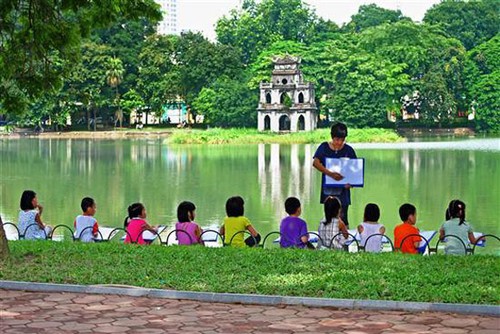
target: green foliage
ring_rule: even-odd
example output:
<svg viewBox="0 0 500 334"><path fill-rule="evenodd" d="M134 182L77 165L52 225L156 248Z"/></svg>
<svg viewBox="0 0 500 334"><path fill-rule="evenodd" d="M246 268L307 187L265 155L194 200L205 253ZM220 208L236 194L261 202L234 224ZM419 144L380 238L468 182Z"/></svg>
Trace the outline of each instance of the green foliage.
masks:
<svg viewBox="0 0 500 334"><path fill-rule="evenodd" d="M392 102L402 94L403 89L409 85L409 76L404 73L405 66L400 64L393 64L380 57L360 52L351 54L342 62L337 62L328 68L334 88L330 96L325 100L325 105L329 107L335 120L342 121L357 127L382 126L387 123L387 113Z"/></svg>
<svg viewBox="0 0 500 334"><path fill-rule="evenodd" d="M122 106L124 110L128 113L139 108L144 106L145 105L144 101L142 97L136 90L132 89L130 90L122 96Z"/></svg>
<svg viewBox="0 0 500 334"><path fill-rule="evenodd" d="M212 43L199 33L187 32L178 36L163 36L153 35L148 38L140 56L139 87L146 103L155 111L160 111L163 104L167 100L174 100L180 97L189 105L194 101L202 89L211 85L221 76L226 76L232 78L239 76L242 71L239 54L236 49L230 46Z"/></svg>
<svg viewBox="0 0 500 334"><path fill-rule="evenodd" d="M122 62L124 70L123 79L120 85L120 91L123 92L136 88L137 82L137 78L139 74L139 55L143 47L146 37L155 33L155 24L153 21L143 18L136 20L130 20L122 19L109 27L95 31L90 37L93 42L99 45L104 45L110 48L113 56L119 58Z"/></svg>
<svg viewBox="0 0 500 334"><path fill-rule="evenodd" d="M424 18L424 22L435 25L439 25L451 36L460 40L467 50L471 49L480 44L488 40L499 33L500 25L500 2L496 0L470 1L454 0L445 0L440 3L435 5L427 11Z"/></svg>
<svg viewBox="0 0 500 334"><path fill-rule="evenodd" d="M181 35L176 48L174 58L176 65L176 71L178 71L178 80L177 85L178 93L188 105L191 104L203 87L209 86L216 81L219 76L226 76L232 78L238 76L241 72L243 68L240 59L240 55L238 51L231 46L211 43L199 33L188 32Z"/></svg>
<svg viewBox="0 0 500 334"><path fill-rule="evenodd" d="M330 129L318 129L314 131L290 133L282 134L270 132L260 132L256 129L240 128L225 129L217 128L211 128L207 130L181 130L173 132L169 139L169 143L182 144L226 144L224 143L239 144L276 143L283 144L302 143L312 143L316 144L325 141L325 138L330 138ZM370 128L372 129L350 129L348 140L350 143L361 142L365 143L370 142L395 142L403 140L395 131L386 129Z"/></svg>
<svg viewBox="0 0 500 334"><path fill-rule="evenodd" d="M467 53L467 63L465 73L468 90L468 97L472 105L476 112L476 121L477 127L481 130L486 130L494 132L500 132L500 97L498 93L500 90L500 35L496 35L495 37L471 50Z"/></svg>
<svg viewBox="0 0 500 334"><path fill-rule="evenodd" d="M115 96L114 103L117 107L116 115L116 119L119 121L120 127L122 127L123 117L123 113L121 108L120 99L120 95L118 89L118 87L122 82L125 70L122 61L118 58L114 57L109 60L106 66L107 70L106 71L106 80L109 86L115 89Z"/></svg>
<svg viewBox="0 0 500 334"><path fill-rule="evenodd" d="M358 10L358 13L352 16L351 15L351 20L344 28L344 30L354 32L360 32L368 28L377 26L386 23L392 23L397 22L403 20L411 20L410 18L404 17L400 10L392 10L386 9L379 7L375 4L370 4L368 5L361 5Z"/></svg>
<svg viewBox="0 0 500 334"><path fill-rule="evenodd" d="M198 96L193 103L193 108L196 112L205 116L205 122L213 126L224 127L256 127L256 108L258 101L258 91L249 89L246 80L243 78L232 79L227 77L220 77L215 83L208 88L203 88Z"/></svg>
<svg viewBox="0 0 500 334"><path fill-rule="evenodd" d="M74 66L78 62L81 38L87 36L92 28L103 27L115 22L120 18L132 19L142 17L160 18L159 5L155 4L153 0L125 1L117 0L103 0L98 2L88 1L65 1L60 3L44 0L5 0L0 7L0 15L1 19L0 32L1 39L0 48L0 88L0 103L3 109L10 113L17 113L25 111L31 99L39 97L45 92L55 92L63 86L62 78L70 73Z"/></svg>
<svg viewBox="0 0 500 334"><path fill-rule="evenodd" d="M271 73L273 69L273 57L282 57L286 55L299 56L304 57L309 54L309 50L304 43L297 42L288 40L286 41L279 41L272 44L261 53L258 56L250 66L248 71L251 78L248 85L253 89L258 89L260 82L269 82L271 77Z"/></svg>
<svg viewBox="0 0 500 334"><path fill-rule="evenodd" d="M110 243L90 244L67 242L19 241L9 243L11 254L10 259L0 264L0 279L34 282L77 284L122 284L153 288L226 293L241 293L313 297L453 303L498 305L500 301L500 263L497 256L449 256L441 255L426 257L389 253L376 254L364 253L354 254L331 251L311 251L296 249L251 249L188 247L141 246ZM446 268L445 274L435 268Z"/></svg>
<svg viewBox="0 0 500 334"><path fill-rule="evenodd" d="M480 130L498 131L498 37L487 40L499 32L498 1L445 1L429 10L425 18L426 24L418 24L403 16L400 11L387 10L374 5L362 5L349 24L340 29L332 22L323 20L302 0L245 0L241 10L234 10L219 20L216 29L218 42L212 43L199 33L186 32L178 36L161 36L154 34L154 25L158 17L158 6L151 0L126 1L104 0L98 3L65 2L59 7L45 0L5 0L0 7L0 113L29 110L29 115L16 118L23 123L33 125L49 118L56 124L63 124L68 114L79 120L85 112L88 126L91 113L102 117L114 111L118 121L122 119L122 105L126 113L141 107L160 114L167 101L182 100L196 113L204 114L207 124L214 126L255 126L259 83L270 79L273 57L287 54L300 57L305 81L315 84L316 103L322 116L331 116L357 127L387 126L387 113L400 114L401 97L417 93L421 97L420 125L431 126L454 123L457 111L466 111L472 103L477 111L476 124ZM467 49L477 45L466 57L464 45Z"/></svg>
<svg viewBox="0 0 500 334"><path fill-rule="evenodd" d="M393 98L397 101L401 96L418 91L422 101L422 114L424 121L440 121L456 114L457 107L464 94L462 72L465 59L465 51L462 45L455 39L446 37L438 28L425 25L418 25L411 22L402 21L391 25L382 25L374 28L368 29L360 34L360 47L370 54L376 54L385 60L402 67L404 73L410 81L406 80L396 83L394 87L398 90Z"/></svg>
<svg viewBox="0 0 500 334"><path fill-rule="evenodd" d="M75 111L80 110L80 106L86 111L87 127L90 130L90 120L89 122L90 113L93 112L94 119L99 108L103 106L112 104L112 97L111 90L108 95L102 93L110 89L106 82L107 78L106 74L113 59L111 55L112 51L109 47L89 42L82 44L82 61L76 65L70 75L67 79L62 94L67 102L74 105Z"/></svg>
<svg viewBox="0 0 500 334"><path fill-rule="evenodd" d="M138 88L138 92L142 97L146 105L150 107L153 111L160 111L165 100L174 99L178 92L177 83L179 80L179 75L175 65L173 56L178 42L178 36L171 36L151 35L146 40L139 56L139 75L137 83Z"/></svg>
<svg viewBox="0 0 500 334"><path fill-rule="evenodd" d="M275 42L282 41L307 42L314 39L315 33L323 34L337 28L330 23L318 19L317 15L301 0L265 0L257 4L254 0L246 1L241 11L232 10L228 16L224 16L217 22L216 31L218 42L236 47L241 51L243 63L248 64L254 61L257 56Z"/></svg>

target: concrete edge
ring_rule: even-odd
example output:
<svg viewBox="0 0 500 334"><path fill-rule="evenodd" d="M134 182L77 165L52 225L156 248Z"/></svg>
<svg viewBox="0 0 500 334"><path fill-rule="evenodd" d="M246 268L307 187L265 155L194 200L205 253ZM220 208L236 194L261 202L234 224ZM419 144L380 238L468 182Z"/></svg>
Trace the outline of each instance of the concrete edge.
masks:
<svg viewBox="0 0 500 334"><path fill-rule="evenodd" d="M436 312L441 312L476 315L484 315L500 317L500 306L493 305L456 304L394 301L340 299L263 295L238 294L226 293L196 292L128 287L120 287L97 285L80 285L22 282L0 280L0 289L29 291L36 292L59 292L118 295L137 297L142 297L191 300L204 302L270 305L298 305L312 307L327 307L347 309L362 309L384 311Z"/></svg>

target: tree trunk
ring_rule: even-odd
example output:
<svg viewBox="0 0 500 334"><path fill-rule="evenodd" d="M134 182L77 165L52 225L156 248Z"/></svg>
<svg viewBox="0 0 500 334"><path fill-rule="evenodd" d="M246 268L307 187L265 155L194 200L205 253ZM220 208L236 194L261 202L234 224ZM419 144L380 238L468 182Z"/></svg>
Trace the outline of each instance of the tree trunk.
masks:
<svg viewBox="0 0 500 334"><path fill-rule="evenodd" d="M86 110L86 116L87 126L87 130L90 131L90 104L88 104Z"/></svg>
<svg viewBox="0 0 500 334"><path fill-rule="evenodd" d="M118 116L120 127L121 128L122 128L123 118L123 114L121 108L120 97L118 89L118 86L116 86L116 96L118 108Z"/></svg>
<svg viewBox="0 0 500 334"><path fill-rule="evenodd" d="M2 219L0 215L0 260L3 260L8 258L9 256L9 250L8 243L5 232Z"/></svg>
<svg viewBox="0 0 500 334"><path fill-rule="evenodd" d="M96 109L94 106L93 111L93 120L94 118L93 125L93 130L95 133L96 129Z"/></svg>

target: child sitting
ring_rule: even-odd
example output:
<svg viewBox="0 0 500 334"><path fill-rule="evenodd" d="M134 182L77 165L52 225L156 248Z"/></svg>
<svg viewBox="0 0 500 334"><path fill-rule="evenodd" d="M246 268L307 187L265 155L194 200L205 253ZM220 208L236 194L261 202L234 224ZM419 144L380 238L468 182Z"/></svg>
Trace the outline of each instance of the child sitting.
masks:
<svg viewBox="0 0 500 334"><path fill-rule="evenodd" d="M340 249L345 245L345 241L348 237L348 231L346 226L340 217L341 211L341 202L337 197L329 196L324 200L324 210L325 218L320 222L318 230L319 237L318 248L331 248Z"/></svg>
<svg viewBox="0 0 500 334"><path fill-rule="evenodd" d="M399 214L402 221L402 224L396 226L394 230L394 234L395 238L394 243L394 248L399 249L403 253L417 254L421 239L419 235L419 230L414 226L417 220L416 215L417 217L416 208L411 204L407 203L402 205L399 209Z"/></svg>
<svg viewBox="0 0 500 334"><path fill-rule="evenodd" d="M195 212L196 206L191 202L185 201L180 203L177 209L177 217L178 221L175 226L179 246L180 245L203 244L203 243L200 237L202 232L200 226L193 221L195 218Z"/></svg>
<svg viewBox="0 0 500 334"><path fill-rule="evenodd" d="M244 200L239 196L229 198L226 202L226 212L227 216L224 220L223 224L220 229L220 233L224 238L224 244L227 245L237 247L244 247L245 245L252 247L259 243L261 238L257 231L253 227L248 219L244 215ZM251 236L244 240L243 232L247 230L250 232Z"/></svg>
<svg viewBox="0 0 500 334"><path fill-rule="evenodd" d="M82 198L81 207L83 214L76 217L74 222L75 232L75 237L83 242L92 242L98 233L98 225L97 220L93 217L96 212L96 204L94 200L89 197Z"/></svg>
<svg viewBox="0 0 500 334"><path fill-rule="evenodd" d="M150 226L145 220L146 216L146 208L140 203L134 203L128 207L128 211L130 220L129 221L126 229L127 233L124 243L133 243L135 242L141 245L149 244L143 238L143 232L147 230L151 231L152 233L156 233L157 229Z"/></svg>
<svg viewBox="0 0 500 334"><path fill-rule="evenodd" d="M283 248L293 247L304 248L307 246L309 248L315 248L309 241L308 231L306 222L299 217L301 214L301 204L298 198L290 197L285 200L285 211L290 215L282 219L280 226L280 246Z"/></svg>
<svg viewBox="0 0 500 334"><path fill-rule="evenodd" d="M22 194L20 201L20 210L18 218L19 234L24 235L24 239L28 240L41 239L46 239L52 232L52 227L43 223L41 219L43 208L38 202L37 196L35 192L30 190L25 190Z"/></svg>
<svg viewBox="0 0 500 334"><path fill-rule="evenodd" d="M380 211L379 206L373 203L370 203L365 206L364 215L364 220L357 228L361 238L361 244L364 248L366 252L380 252L382 248L382 235L375 235L378 234L385 234L385 228L382 224L378 223L380 216ZM369 237L373 235L376 236Z"/></svg>
<svg viewBox="0 0 500 334"><path fill-rule="evenodd" d="M445 235L453 235L459 238L451 237L447 237L445 252L446 254L463 255L467 253L465 248L469 243L475 243L476 241L472 228L465 219L465 211L466 207L465 203L459 200L452 200L449 204L446 215L447 219L442 225L440 229L440 240L444 240Z"/></svg>

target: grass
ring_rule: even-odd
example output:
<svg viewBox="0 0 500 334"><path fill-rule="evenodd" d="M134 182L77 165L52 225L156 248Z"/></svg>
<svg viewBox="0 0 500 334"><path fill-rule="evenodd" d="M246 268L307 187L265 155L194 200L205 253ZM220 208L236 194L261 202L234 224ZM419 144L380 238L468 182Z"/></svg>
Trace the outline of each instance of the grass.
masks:
<svg viewBox="0 0 500 334"><path fill-rule="evenodd" d="M356 254L330 251L312 251L293 249L247 249L164 246L142 246L113 243L87 244L68 242L19 241L10 243L11 258L0 264L0 279L6 280L82 284L123 284L154 288L196 291L360 299L482 304L500 305L500 262L498 256L472 256L456 257L441 255L426 257L389 253L376 254L360 253Z"/></svg>
<svg viewBox="0 0 500 334"><path fill-rule="evenodd" d="M301 144L306 143L320 143L330 139L330 129L318 129L314 131L291 133L285 133L261 132L255 129L250 129L238 128L231 129L211 128L206 130L188 129L174 130L172 134L168 139L168 143L183 144L224 144L228 143L239 144L273 143L286 144L297 143ZM360 142L395 142L404 140L394 130L373 128L374 129L350 129L348 139L349 143Z"/></svg>

